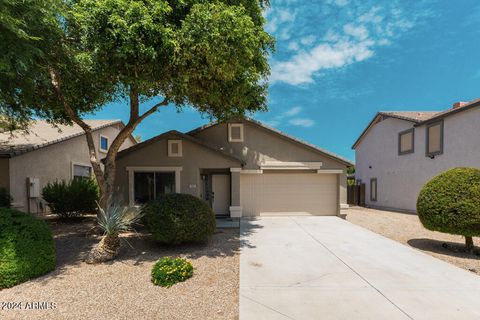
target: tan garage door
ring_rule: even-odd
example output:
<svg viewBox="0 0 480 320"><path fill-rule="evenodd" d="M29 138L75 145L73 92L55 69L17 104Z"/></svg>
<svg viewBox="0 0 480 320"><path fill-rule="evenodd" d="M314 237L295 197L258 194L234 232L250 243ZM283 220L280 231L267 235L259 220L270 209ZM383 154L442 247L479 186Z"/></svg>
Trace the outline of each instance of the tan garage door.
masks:
<svg viewBox="0 0 480 320"><path fill-rule="evenodd" d="M244 216L261 215L336 215L337 209L337 197L338 183L336 174L296 173L265 173L261 174L241 174L241 203Z"/></svg>

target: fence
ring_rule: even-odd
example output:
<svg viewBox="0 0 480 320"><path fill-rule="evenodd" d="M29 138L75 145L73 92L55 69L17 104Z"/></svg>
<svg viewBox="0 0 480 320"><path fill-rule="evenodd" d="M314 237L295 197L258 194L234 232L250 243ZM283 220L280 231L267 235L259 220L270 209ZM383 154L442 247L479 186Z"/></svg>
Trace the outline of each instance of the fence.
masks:
<svg viewBox="0 0 480 320"><path fill-rule="evenodd" d="M360 184L356 185L348 185L347 188L347 202L349 205L364 206L365 206L365 184Z"/></svg>

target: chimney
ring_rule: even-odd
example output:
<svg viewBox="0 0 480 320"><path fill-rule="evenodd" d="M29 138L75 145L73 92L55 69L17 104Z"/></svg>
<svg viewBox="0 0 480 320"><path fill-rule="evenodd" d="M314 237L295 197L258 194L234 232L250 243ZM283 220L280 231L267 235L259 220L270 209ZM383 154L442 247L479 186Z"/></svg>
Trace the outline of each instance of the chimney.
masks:
<svg viewBox="0 0 480 320"><path fill-rule="evenodd" d="M453 104L453 109L456 109L464 106L469 103L467 102L459 101L461 102L457 102Z"/></svg>

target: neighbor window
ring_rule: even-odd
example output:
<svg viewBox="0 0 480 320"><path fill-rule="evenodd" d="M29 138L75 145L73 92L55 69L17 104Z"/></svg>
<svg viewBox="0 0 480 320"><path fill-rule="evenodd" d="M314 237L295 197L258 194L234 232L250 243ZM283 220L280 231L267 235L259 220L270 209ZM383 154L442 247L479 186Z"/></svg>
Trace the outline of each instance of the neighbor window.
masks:
<svg viewBox="0 0 480 320"><path fill-rule="evenodd" d="M136 203L146 203L150 201L154 200L160 197L161 195L166 194L175 193L175 172L134 172L134 198Z"/></svg>
<svg viewBox="0 0 480 320"><path fill-rule="evenodd" d="M228 138L229 142L243 142L244 140L244 125L240 123L236 123L238 124L228 124Z"/></svg>
<svg viewBox="0 0 480 320"><path fill-rule="evenodd" d="M414 128L407 130L399 133L398 143L399 143L398 153L401 155L412 153L414 152Z"/></svg>
<svg viewBox="0 0 480 320"><path fill-rule="evenodd" d="M171 157L182 157L182 141L180 140L168 140L168 156Z"/></svg>
<svg viewBox="0 0 480 320"><path fill-rule="evenodd" d="M108 137L101 135L100 136L100 151L104 152L108 152L109 145L109 141Z"/></svg>
<svg viewBox="0 0 480 320"><path fill-rule="evenodd" d="M373 201L377 201L377 178L372 178L370 181L370 200Z"/></svg>
<svg viewBox="0 0 480 320"><path fill-rule="evenodd" d="M91 178L92 173L91 169L92 171L91 167L87 166L74 164L73 167L72 171L73 171L72 175L74 180L82 180Z"/></svg>
<svg viewBox="0 0 480 320"><path fill-rule="evenodd" d="M441 121L428 125L426 130L426 156L432 157L436 155L439 155L443 153L443 132L444 130L443 125L443 121Z"/></svg>

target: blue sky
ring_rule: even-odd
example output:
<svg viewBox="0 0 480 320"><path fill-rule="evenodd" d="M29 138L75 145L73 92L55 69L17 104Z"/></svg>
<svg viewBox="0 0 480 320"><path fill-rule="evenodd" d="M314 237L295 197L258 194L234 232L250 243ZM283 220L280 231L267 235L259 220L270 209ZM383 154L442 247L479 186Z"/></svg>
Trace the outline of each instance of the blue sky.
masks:
<svg viewBox="0 0 480 320"><path fill-rule="evenodd" d="M441 0L391 0L387 1L359 0L271 0L271 7L265 14L268 20L267 30L277 38L277 50L270 60L272 70L269 93L269 112L255 114L255 118L290 134L354 161L353 143L377 111L384 110L441 110L449 108L455 101L467 101L480 97L480 2L472 0L445 1ZM180 114L171 106L146 119L135 132L146 139L172 129L187 131L210 121L191 109L184 109ZM107 106L94 116L99 119L114 118L128 119L128 110L125 104L116 103Z"/></svg>

